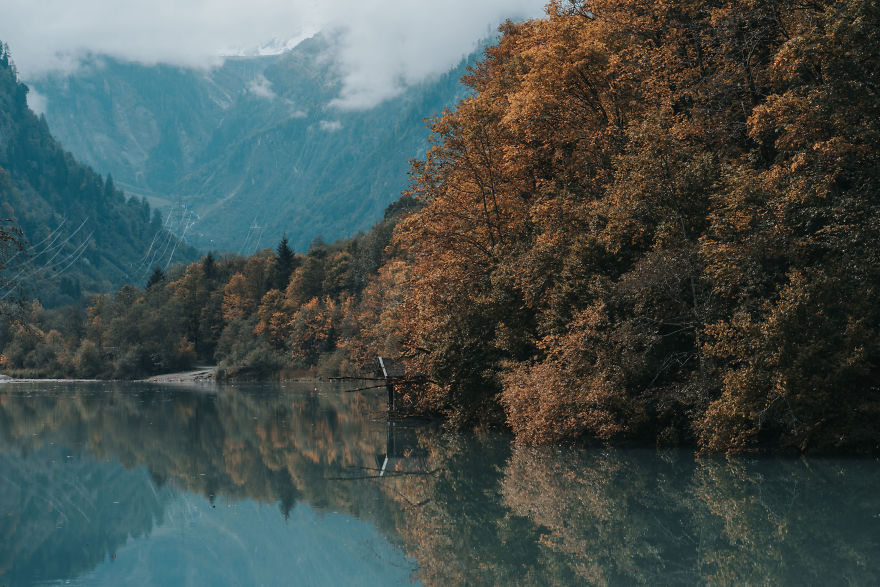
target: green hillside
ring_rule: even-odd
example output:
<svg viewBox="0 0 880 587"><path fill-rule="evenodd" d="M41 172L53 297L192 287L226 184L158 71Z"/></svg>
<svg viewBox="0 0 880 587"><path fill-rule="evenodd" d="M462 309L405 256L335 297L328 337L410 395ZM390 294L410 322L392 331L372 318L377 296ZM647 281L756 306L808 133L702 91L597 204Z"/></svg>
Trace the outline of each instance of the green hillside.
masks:
<svg viewBox="0 0 880 587"><path fill-rule="evenodd" d="M5 45L0 44L0 216L21 228L29 246L9 260L6 277L15 284L0 289L0 301L33 296L50 305L73 301L83 294L104 291L128 282L141 283L156 265L166 266L172 262L192 260L197 254L191 247L183 245L164 228L165 221L143 199L127 197L115 187L110 175L105 178L75 160L51 135L45 119L34 114L27 106L28 87L19 82L14 64Z"/></svg>

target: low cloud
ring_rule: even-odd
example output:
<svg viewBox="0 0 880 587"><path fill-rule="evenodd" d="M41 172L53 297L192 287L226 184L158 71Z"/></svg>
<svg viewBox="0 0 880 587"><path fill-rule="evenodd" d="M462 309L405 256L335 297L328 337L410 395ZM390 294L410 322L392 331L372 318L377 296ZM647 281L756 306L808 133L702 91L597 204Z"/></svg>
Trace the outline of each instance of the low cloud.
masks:
<svg viewBox="0 0 880 587"><path fill-rule="evenodd" d="M297 37L305 32L306 24L315 20L312 2L291 2L275 0L251 0L240 2L217 0L136 0L121 2L114 0L41 0L37 2L14 2L3 8L3 17L0 23L0 38L9 44L14 58L23 77L36 77L50 70L68 69L86 54L103 54L148 64L161 63L203 68L219 64L222 55L250 46L258 46L270 39Z"/></svg>
<svg viewBox="0 0 880 587"><path fill-rule="evenodd" d="M447 71L476 48L479 41L496 34L497 26L505 20L541 16L545 2L530 0L485 1L447 0L441 3L426 3L403 0L392 2L385 0L362 0L352 3L345 17L335 22L342 32L338 66L343 77L343 87L335 105L348 109L368 108L414 84Z"/></svg>
<svg viewBox="0 0 880 587"><path fill-rule="evenodd" d="M29 108L38 115L45 114L47 105L47 98L43 95L30 88L27 97L27 103Z"/></svg>
<svg viewBox="0 0 880 587"><path fill-rule="evenodd" d="M255 96L271 100L277 97L271 86L271 82L261 74L252 80L248 86L248 91Z"/></svg>
<svg viewBox="0 0 880 587"><path fill-rule="evenodd" d="M324 3L313 0L134 0L121 3L116 0L42 0L30 2L16 2L4 7L0 28L0 39L8 43L23 79L34 79L50 71L70 71L85 55L102 54L147 64L162 63L207 69L221 63L223 55L263 52L267 45L284 48L319 30L338 30L340 42L336 66L344 81L335 105L347 109L367 108L400 92L405 87L449 70L504 20L541 16L545 0L447 0L439 4L409 0L340 0ZM257 95L272 88L257 85L253 90Z"/></svg>
<svg viewBox="0 0 880 587"><path fill-rule="evenodd" d="M326 132L335 132L342 129L342 124L340 121L336 121L320 120L319 125L320 129Z"/></svg>

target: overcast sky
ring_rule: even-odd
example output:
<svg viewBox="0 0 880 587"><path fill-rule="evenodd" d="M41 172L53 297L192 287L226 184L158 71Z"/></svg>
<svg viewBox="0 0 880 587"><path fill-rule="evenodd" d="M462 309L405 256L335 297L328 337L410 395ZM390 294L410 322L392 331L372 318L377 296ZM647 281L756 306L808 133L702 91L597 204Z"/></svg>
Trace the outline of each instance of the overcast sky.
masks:
<svg viewBox="0 0 880 587"><path fill-rule="evenodd" d="M159 62L207 68L219 62L219 56L253 48L275 39L297 39L320 30L342 30L342 44L337 65L345 80L338 103L342 107L369 107L406 85L448 70L473 49L477 41L495 32L496 26L506 18L540 17L545 0L297 0L0 0L0 39L8 43L23 80L34 79L48 71L73 68L81 56L89 52L147 63Z"/></svg>

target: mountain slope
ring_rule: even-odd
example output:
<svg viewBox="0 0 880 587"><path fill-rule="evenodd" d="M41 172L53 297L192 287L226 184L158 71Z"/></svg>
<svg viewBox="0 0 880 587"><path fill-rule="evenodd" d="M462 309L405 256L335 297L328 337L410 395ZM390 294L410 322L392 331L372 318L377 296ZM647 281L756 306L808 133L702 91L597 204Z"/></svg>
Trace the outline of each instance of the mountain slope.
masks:
<svg viewBox="0 0 880 587"><path fill-rule="evenodd" d="M27 251L12 258L6 272L19 287L0 290L0 299L7 300L22 293L39 297L44 303L55 304L71 301L83 293L105 291L126 282L140 283L153 266L194 259L196 252L191 247L183 246L163 228L163 220L142 199L128 198L114 186L111 177L104 178L78 162L53 139L44 118L38 118L27 106L28 87L19 82L7 48L0 43L0 216L11 219L24 231L24 236L30 244Z"/></svg>
<svg viewBox="0 0 880 587"><path fill-rule="evenodd" d="M46 99L46 117L51 128L74 153L98 169L112 173L125 188L163 206L177 205L194 216L187 240L201 246L248 253L274 242L286 231L294 248L302 251L318 234L330 241L370 227L408 184L409 158L422 156L427 146L426 120L466 95L458 79L465 72L466 62L442 77L420 84L368 111L343 111L331 105L342 83L333 66L335 46L332 38L315 36L284 55L227 59L223 66L208 72L164 66L141 66L100 57L71 76L53 75L32 84Z"/></svg>

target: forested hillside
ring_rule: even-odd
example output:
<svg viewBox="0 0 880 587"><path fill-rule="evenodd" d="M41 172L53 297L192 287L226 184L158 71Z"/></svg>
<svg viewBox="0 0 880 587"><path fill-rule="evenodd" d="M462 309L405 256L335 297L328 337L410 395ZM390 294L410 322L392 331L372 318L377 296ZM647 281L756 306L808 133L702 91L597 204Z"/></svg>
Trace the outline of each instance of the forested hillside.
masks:
<svg viewBox="0 0 880 587"><path fill-rule="evenodd" d="M175 213L188 241L199 247L250 254L288 234L292 247L302 252L318 234L328 241L368 229L407 185L408 159L424 155L426 147L425 119L454 104L466 91L457 79L464 73L464 62L447 75L423 83L375 107L354 112L332 106L342 82L334 67L335 37L318 34L284 55L228 58L221 67L206 71L159 65L145 66L97 56L72 75L59 74L32 82L45 99L45 112L50 128L72 152L97 169L110 173L130 193L146 195L155 206L178 206Z"/></svg>
<svg viewBox="0 0 880 587"><path fill-rule="evenodd" d="M402 352L394 316L405 270L390 242L393 230L402 217L419 205L410 198L404 198L387 208L384 219L367 232L332 244L315 241L306 254L294 254L285 237L273 251L266 249L251 257L206 255L200 262L172 268L167 274L157 268L142 289L127 284L114 295L100 295L92 299L86 315L79 318L67 308L47 310L36 303L18 322L0 327L0 367L13 376L90 377L133 379L159 372L188 369L198 362L218 362L230 378L275 378L282 371L328 375L342 373L354 375L372 371L376 353L392 355Z"/></svg>
<svg viewBox="0 0 880 587"><path fill-rule="evenodd" d="M592 2L550 2L548 18L506 27L501 41L466 81L476 92L434 126L436 146L416 168L415 194L428 205L398 228L398 240L411 255L406 328L411 353L437 381L424 399L465 423L498 413L523 440L542 441L587 437L673 442L696 439L705 450L732 451L767 445L798 450L880 450L880 125L880 6L872 0L664 2L599 0Z"/></svg>
<svg viewBox="0 0 880 587"><path fill-rule="evenodd" d="M443 414L451 424L508 426L524 442L586 440L667 444L694 443L706 452L760 450L880 453L880 105L880 6L869 0L731 2L599 0L592 2L550 2L547 19L505 25L500 43L463 79L474 92L435 122L429 153L412 167L412 189L371 233L331 245L315 242L307 254L295 256L285 246L247 259L209 257L143 291L130 288L95 301L82 337L54 334L58 357L80 345L80 352L66 368L107 369L107 345L117 354L144 343L125 339L135 324L179 325L165 355L184 362L212 355L240 374L266 373L293 366L325 373L369 371L377 355L400 355L429 382L409 397L425 412ZM28 352L18 336L3 352L23 365ZM150 353L139 350L143 368L150 369ZM48 331L47 316L33 316Z"/></svg>
<svg viewBox="0 0 880 587"><path fill-rule="evenodd" d="M128 198L115 187L109 175L105 178L79 163L54 140L43 118L38 118L27 106L27 87L18 81L14 65L5 45L0 45L0 217L22 230L26 248L8 260L7 277L11 281L0 290L0 302L32 296L52 305L74 301L86 294L110 290L126 282L142 283L154 266L190 260L196 255L191 247L182 244L163 228L164 221L142 199Z"/></svg>

